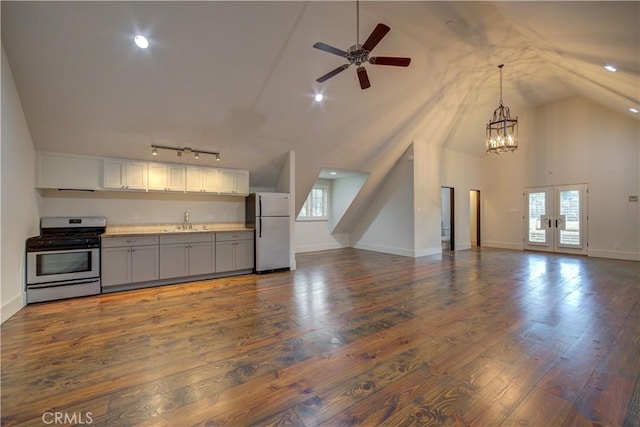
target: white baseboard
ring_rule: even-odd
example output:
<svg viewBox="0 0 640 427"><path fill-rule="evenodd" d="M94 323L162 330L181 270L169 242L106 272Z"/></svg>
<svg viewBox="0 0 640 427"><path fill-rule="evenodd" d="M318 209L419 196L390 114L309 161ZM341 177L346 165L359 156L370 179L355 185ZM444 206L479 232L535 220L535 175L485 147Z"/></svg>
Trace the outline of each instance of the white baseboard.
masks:
<svg viewBox="0 0 640 427"><path fill-rule="evenodd" d="M456 241L455 247L455 251L458 251L467 250L471 249L471 245L470 242L462 243L457 243Z"/></svg>
<svg viewBox="0 0 640 427"><path fill-rule="evenodd" d="M25 306L23 301L24 299L22 293L13 298L8 302L2 305L0 309L0 323L4 322L16 313Z"/></svg>
<svg viewBox="0 0 640 427"><path fill-rule="evenodd" d="M295 252L298 253L314 252L319 251L337 249L343 248L344 246L337 242L333 243L328 243L311 245L307 245L297 246Z"/></svg>
<svg viewBox="0 0 640 427"><path fill-rule="evenodd" d="M359 243L354 246L354 248L359 249L391 254L396 255L411 257L415 257L415 254L413 250L407 250L409 249L390 247L386 246L369 244L365 243Z"/></svg>
<svg viewBox="0 0 640 427"><path fill-rule="evenodd" d="M588 253L588 257L594 257L614 259L628 260L633 261L640 261L640 253L634 252L615 251L605 250L601 250L589 248Z"/></svg>
<svg viewBox="0 0 640 427"><path fill-rule="evenodd" d="M483 240L481 244L482 247L489 247L505 249L520 250L524 250L523 244L521 243L506 242L494 241L489 241Z"/></svg>
<svg viewBox="0 0 640 427"><path fill-rule="evenodd" d="M436 247L424 248L416 251L413 253L415 253L414 257L421 257L434 255L438 255L442 253L442 249L441 245Z"/></svg>

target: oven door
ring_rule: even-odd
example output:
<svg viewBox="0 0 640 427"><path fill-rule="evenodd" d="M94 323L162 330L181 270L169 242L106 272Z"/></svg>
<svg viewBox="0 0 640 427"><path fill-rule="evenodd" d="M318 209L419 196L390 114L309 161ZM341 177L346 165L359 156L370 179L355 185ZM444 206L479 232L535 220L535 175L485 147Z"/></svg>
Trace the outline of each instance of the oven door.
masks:
<svg viewBox="0 0 640 427"><path fill-rule="evenodd" d="M95 278L100 277L100 252L99 248L88 248L86 249L58 250L52 251L27 252L27 285L82 279Z"/></svg>

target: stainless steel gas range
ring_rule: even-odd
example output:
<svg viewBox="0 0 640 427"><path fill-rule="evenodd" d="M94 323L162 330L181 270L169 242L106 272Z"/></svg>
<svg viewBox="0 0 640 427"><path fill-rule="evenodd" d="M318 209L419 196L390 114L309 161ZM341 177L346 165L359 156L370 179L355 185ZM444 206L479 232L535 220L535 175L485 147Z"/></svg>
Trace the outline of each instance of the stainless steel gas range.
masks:
<svg viewBox="0 0 640 427"><path fill-rule="evenodd" d="M100 277L100 235L106 231L106 217L46 217L41 219L40 226L40 235L27 239L26 246L26 281L27 303L31 303L90 295L100 294L101 290Z"/></svg>

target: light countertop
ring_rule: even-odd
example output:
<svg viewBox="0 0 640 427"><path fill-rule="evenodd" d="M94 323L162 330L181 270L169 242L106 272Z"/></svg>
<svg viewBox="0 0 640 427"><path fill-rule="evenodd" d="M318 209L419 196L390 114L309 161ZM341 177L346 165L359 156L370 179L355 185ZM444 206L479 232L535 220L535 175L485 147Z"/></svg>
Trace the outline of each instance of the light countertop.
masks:
<svg viewBox="0 0 640 427"><path fill-rule="evenodd" d="M120 237L127 236L150 235L178 234L193 233L230 232L253 231L253 228L247 228L244 224L236 223L191 223L191 228L186 230L182 230L182 224L177 224L157 224L135 225L118 225L108 226L102 237Z"/></svg>

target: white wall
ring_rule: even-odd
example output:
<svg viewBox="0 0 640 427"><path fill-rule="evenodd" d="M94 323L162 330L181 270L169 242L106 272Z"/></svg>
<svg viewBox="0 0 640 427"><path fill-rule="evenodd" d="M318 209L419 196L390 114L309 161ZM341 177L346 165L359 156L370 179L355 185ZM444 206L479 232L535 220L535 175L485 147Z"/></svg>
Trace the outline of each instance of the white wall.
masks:
<svg viewBox="0 0 640 427"><path fill-rule="evenodd" d="M0 239L1 243L0 256L0 304L1 318L3 322L24 306L25 302L25 240L29 237L38 234L38 196L35 190L35 151L11 70L2 46L1 69L1 144L0 149L1 177Z"/></svg>
<svg viewBox="0 0 640 427"><path fill-rule="evenodd" d="M221 196L179 193L175 194L160 192L97 192L93 193L66 191L48 190L43 192L41 204L41 216L107 216L107 225L164 224L182 224L185 210L189 212L190 223L245 223L245 198L241 196Z"/></svg>
<svg viewBox="0 0 640 427"><path fill-rule="evenodd" d="M441 234L441 169L446 166L443 162L443 152L441 148L423 141L416 141L413 145L413 185L415 189L414 198L414 216L413 220L414 234L414 256L424 256L442 253Z"/></svg>
<svg viewBox="0 0 640 427"><path fill-rule="evenodd" d="M371 201L364 210L359 222L354 228L350 236L353 247L362 249L415 257L414 234L414 181L413 144L399 159L386 177L380 188ZM439 238L439 202L438 204L438 240ZM437 197L439 201L439 192Z"/></svg>
<svg viewBox="0 0 640 427"><path fill-rule="evenodd" d="M637 119L605 108L582 98L573 98L525 112L520 118L519 148L517 152L486 157L483 167L485 187L482 196L482 245L521 249L523 231L522 218L524 207L522 192L525 187L586 183L589 189L588 202L588 255L595 256L640 260L640 211L638 202L629 202L628 197L640 194L640 128Z"/></svg>

